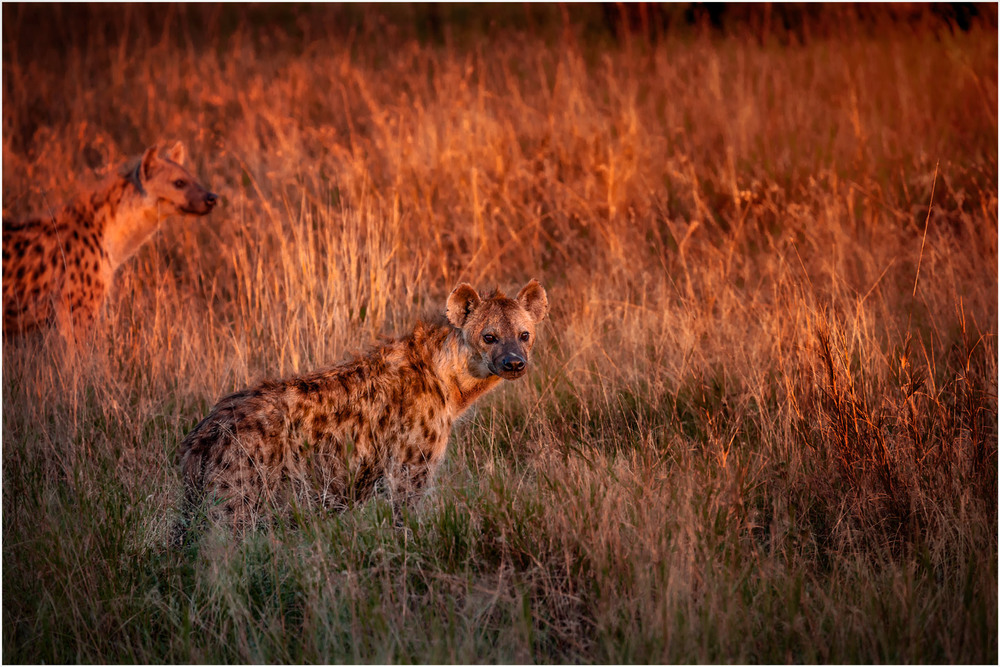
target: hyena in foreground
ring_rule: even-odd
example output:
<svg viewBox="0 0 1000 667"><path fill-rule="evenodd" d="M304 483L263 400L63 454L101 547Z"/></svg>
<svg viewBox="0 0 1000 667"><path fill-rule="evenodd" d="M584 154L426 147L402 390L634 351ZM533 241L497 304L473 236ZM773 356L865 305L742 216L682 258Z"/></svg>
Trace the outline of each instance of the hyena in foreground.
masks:
<svg viewBox="0 0 1000 667"><path fill-rule="evenodd" d="M270 381L223 398L180 444L181 464L185 490L185 518L174 533L174 542L181 543L193 510L207 501L210 519L230 524L237 534L252 526L267 509L286 510L292 503L317 504L331 510L343 510L372 496L379 481L387 488L397 522L402 503L413 504L443 458L453 422L479 398L505 380L516 380L526 372L537 325L549 311L546 293L539 283L532 279L513 300L499 291L483 298L468 283L457 286L447 300L446 317L435 323L418 323L411 335L380 345L358 360L299 377L276 382Z"/></svg>
<svg viewBox="0 0 1000 667"><path fill-rule="evenodd" d="M165 218L176 215L201 216L211 212L217 202L217 195L207 191L184 167L185 153L183 145L179 142L165 152L157 147L149 148L138 161L126 166L120 174L98 189L75 199L53 216L20 222L4 221L2 246L3 324L5 332L23 332L54 322L66 341L76 341L90 329L108 293L116 269L156 232Z"/></svg>

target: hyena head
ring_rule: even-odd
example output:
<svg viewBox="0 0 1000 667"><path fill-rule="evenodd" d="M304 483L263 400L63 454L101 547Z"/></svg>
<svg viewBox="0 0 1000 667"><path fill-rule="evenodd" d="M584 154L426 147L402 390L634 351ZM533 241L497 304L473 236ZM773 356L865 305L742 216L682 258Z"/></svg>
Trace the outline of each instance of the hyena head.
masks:
<svg viewBox="0 0 1000 667"><path fill-rule="evenodd" d="M182 143L177 142L171 148L165 149L155 146L146 150L137 167L134 178L146 195L156 200L158 205L172 208L171 214L192 215L204 215L212 211L218 200L218 196L206 190L184 166L185 150Z"/></svg>
<svg viewBox="0 0 1000 667"><path fill-rule="evenodd" d="M462 331L464 341L469 349L469 370L477 379L494 375L510 380L516 379L526 372L535 338L536 325L547 316L548 302L544 288L535 280L531 280L520 291L515 299L507 298L501 291L482 299L473 287L466 283L459 284L450 295L447 304L447 316L450 323Z"/></svg>

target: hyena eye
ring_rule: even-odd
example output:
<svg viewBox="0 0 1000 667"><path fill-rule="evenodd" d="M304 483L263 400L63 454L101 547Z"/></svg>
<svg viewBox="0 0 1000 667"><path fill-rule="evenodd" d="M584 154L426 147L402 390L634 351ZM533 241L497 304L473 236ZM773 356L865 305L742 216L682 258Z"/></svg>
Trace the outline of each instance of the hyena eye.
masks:
<svg viewBox="0 0 1000 667"><path fill-rule="evenodd" d="M530 333L525 331L521 333L519 337L521 341L526 342L528 342L530 338Z"/></svg>
<svg viewBox="0 0 1000 667"><path fill-rule="evenodd" d="M182 179L179 179L174 181L174 186L178 189L182 189L186 186L186 182Z"/></svg>
<svg viewBox="0 0 1000 667"><path fill-rule="evenodd" d="M483 335L483 339L485 343L489 344L493 344L497 342L497 337L492 334L487 333Z"/></svg>

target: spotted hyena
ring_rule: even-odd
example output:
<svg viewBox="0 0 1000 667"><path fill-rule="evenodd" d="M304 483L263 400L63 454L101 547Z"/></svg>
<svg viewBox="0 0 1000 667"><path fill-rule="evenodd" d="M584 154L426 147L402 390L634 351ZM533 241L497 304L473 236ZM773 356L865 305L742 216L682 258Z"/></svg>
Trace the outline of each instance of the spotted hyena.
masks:
<svg viewBox="0 0 1000 667"><path fill-rule="evenodd" d="M185 151L181 142L168 149L151 147L137 160L125 166L118 175L93 192L78 197L52 216L20 222L3 222L2 259L3 324L5 332L23 332L54 323L67 341L75 341L90 329L108 293L115 270L158 230L164 220L171 216L202 216L213 210L218 196L208 191L184 168Z"/></svg>
<svg viewBox="0 0 1000 667"><path fill-rule="evenodd" d="M381 481L389 492L397 520L400 506L415 501L443 458L453 422L479 398L502 382L522 377L528 367L536 326L547 315L548 305L545 289L533 279L512 300L499 291L482 298L469 284L460 284L448 297L445 317L434 323L418 323L412 334L379 346L357 360L292 379L266 382L223 398L180 444L187 514L207 500L210 516L230 523L237 533L254 524L264 510L286 508L293 503L317 504L334 511L368 499ZM183 539L183 524L174 539Z"/></svg>

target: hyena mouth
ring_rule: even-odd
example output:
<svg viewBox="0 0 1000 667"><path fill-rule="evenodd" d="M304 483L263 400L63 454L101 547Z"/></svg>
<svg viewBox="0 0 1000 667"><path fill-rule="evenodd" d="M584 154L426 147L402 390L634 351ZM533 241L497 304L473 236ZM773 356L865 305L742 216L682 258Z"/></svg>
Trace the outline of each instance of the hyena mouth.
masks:
<svg viewBox="0 0 1000 667"><path fill-rule="evenodd" d="M183 213L190 215L203 216L208 214L214 209L214 205L204 204L196 206L185 206L178 209Z"/></svg>

